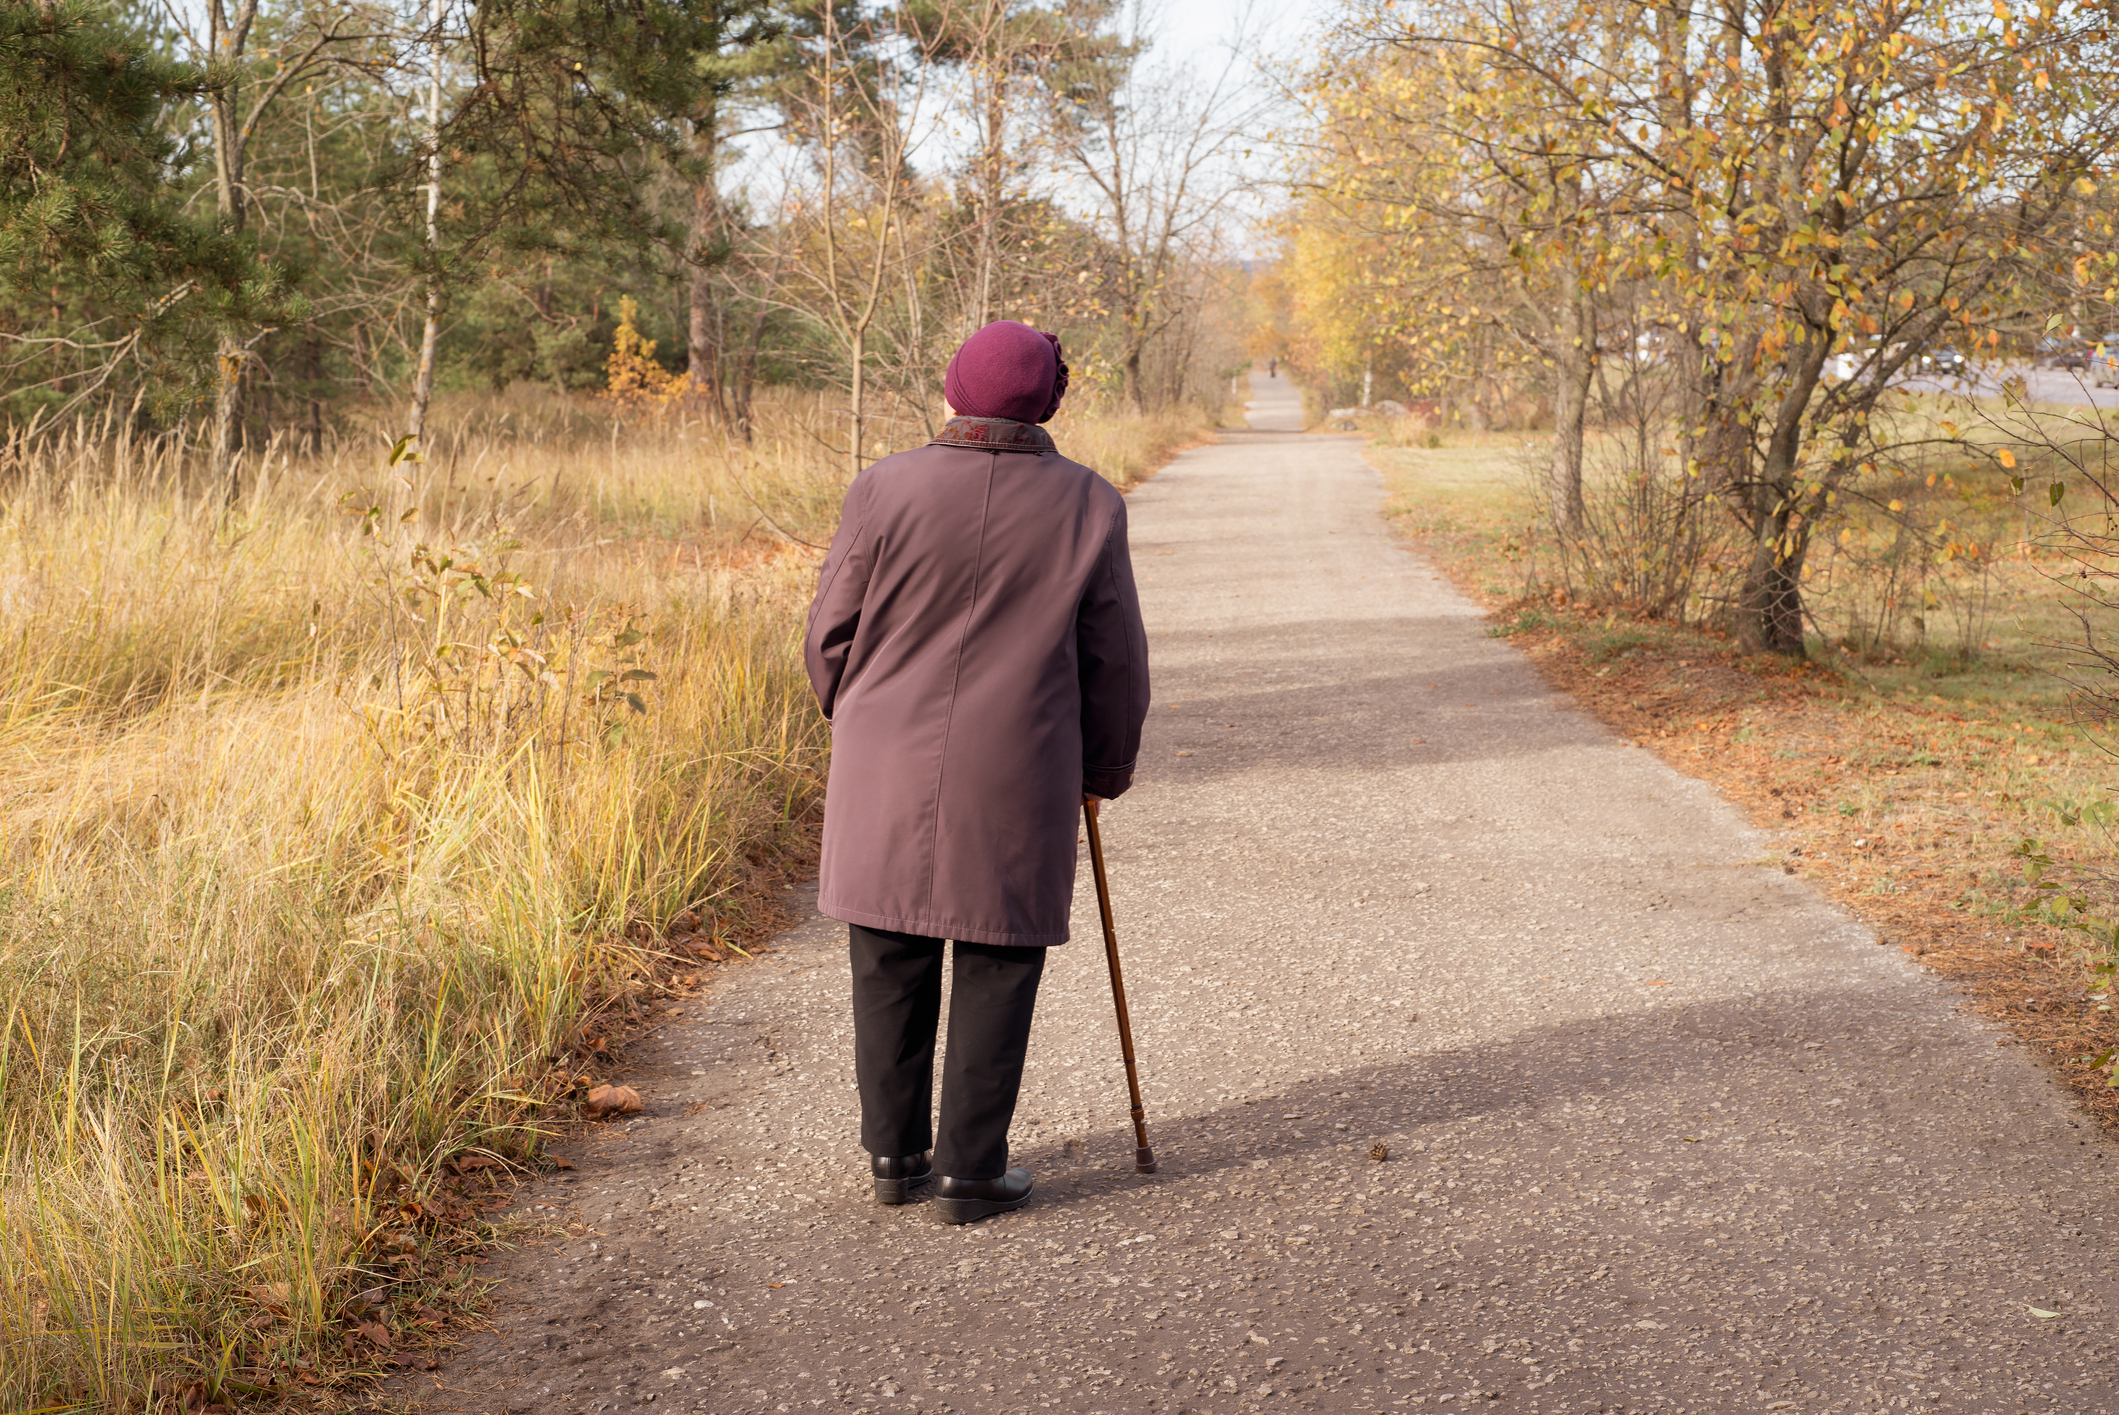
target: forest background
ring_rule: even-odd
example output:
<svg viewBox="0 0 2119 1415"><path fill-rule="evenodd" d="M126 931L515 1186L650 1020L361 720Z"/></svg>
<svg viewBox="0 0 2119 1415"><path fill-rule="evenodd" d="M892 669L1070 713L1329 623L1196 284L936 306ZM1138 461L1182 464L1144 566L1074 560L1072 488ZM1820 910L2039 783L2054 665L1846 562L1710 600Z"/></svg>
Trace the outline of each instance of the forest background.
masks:
<svg viewBox="0 0 2119 1415"><path fill-rule="evenodd" d="M1245 366L1280 359L1325 429L1366 433L1405 522L1596 708L1669 752L1751 764L1732 788L1800 829L1864 908L1979 910L2025 938L2066 935L2041 994L2069 999L2059 1042L2101 1088L2119 1051L2100 986L2118 954L2099 738L2107 603L2110 422L2038 365L2086 359L2119 317L2112 172L2119 108L2109 11L2084 3L1342 4L1274 51L1167 61L1147 17L1107 0L615 0L0 5L0 843L0 1404L154 1410L355 1391L361 1372L414 1355L471 1295L483 1189L572 1116L624 1110L614 1039L774 926L782 885L810 861L825 742L794 648L811 575L852 472L937 426L941 368L965 332L1004 316L1061 333L1075 382L1054 434L1122 486L1216 423ZM2029 880L1928 868L1942 839L1990 845L2008 833Z"/></svg>

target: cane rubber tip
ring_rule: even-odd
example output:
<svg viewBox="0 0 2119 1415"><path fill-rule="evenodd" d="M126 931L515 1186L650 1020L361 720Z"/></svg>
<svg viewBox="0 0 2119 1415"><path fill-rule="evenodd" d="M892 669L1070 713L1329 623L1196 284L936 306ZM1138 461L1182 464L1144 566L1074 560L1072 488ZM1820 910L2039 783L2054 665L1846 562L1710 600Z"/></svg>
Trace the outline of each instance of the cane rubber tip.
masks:
<svg viewBox="0 0 2119 1415"><path fill-rule="evenodd" d="M1154 1174L1157 1170L1157 1163L1151 1147L1138 1147L1136 1151L1135 1167L1137 1172L1144 1174Z"/></svg>

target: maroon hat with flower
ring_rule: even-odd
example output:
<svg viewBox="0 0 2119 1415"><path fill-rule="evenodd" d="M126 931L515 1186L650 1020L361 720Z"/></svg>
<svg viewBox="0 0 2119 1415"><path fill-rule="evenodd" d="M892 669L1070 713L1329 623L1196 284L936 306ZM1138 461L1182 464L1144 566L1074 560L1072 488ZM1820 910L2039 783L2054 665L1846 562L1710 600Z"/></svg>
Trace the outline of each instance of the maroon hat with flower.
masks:
<svg viewBox="0 0 2119 1415"><path fill-rule="evenodd" d="M1013 320L991 322L965 340L947 367L944 392L952 408L961 416L998 418L1027 423L1045 423L1057 412L1068 385L1068 370L1062 356L1058 337Z"/></svg>

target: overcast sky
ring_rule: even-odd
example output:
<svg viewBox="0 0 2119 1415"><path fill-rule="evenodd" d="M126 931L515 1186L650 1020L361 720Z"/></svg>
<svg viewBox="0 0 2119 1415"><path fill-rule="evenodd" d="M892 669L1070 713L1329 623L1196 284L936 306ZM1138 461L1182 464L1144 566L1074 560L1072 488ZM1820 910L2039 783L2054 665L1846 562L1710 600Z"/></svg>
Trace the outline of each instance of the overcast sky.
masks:
<svg viewBox="0 0 2119 1415"><path fill-rule="evenodd" d="M1334 7L1325 0L1260 0L1247 6L1240 0L1158 0L1164 42L1173 57L1189 57L1203 64L1219 58L1241 19L1252 33L1251 51L1276 59L1297 58L1304 38L1316 29L1319 18Z"/></svg>

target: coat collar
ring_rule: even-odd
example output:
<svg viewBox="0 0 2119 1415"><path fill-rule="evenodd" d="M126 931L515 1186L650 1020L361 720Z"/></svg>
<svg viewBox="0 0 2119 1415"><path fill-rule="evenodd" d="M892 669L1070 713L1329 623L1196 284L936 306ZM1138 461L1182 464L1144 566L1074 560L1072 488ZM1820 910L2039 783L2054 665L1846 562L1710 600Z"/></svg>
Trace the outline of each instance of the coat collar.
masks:
<svg viewBox="0 0 2119 1415"><path fill-rule="evenodd" d="M960 416L948 420L929 445L971 448L980 450L1037 453L1056 451L1056 443L1041 426L1004 419Z"/></svg>

